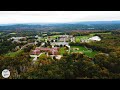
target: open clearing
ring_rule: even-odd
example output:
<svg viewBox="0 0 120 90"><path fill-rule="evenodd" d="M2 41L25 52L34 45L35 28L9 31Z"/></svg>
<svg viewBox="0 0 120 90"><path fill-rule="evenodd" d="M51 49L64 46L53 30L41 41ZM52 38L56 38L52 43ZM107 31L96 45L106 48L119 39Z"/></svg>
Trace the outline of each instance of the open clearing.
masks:
<svg viewBox="0 0 120 90"><path fill-rule="evenodd" d="M93 51L88 49L83 46L71 46L71 51L70 49L71 54L73 52L81 52L90 57L94 57L95 55L96 53L97 55L97 51ZM73 50L73 48L79 48L79 50Z"/></svg>
<svg viewBox="0 0 120 90"><path fill-rule="evenodd" d="M6 56L15 57L23 53L23 50L19 50L15 52L10 52L6 54Z"/></svg>
<svg viewBox="0 0 120 90"><path fill-rule="evenodd" d="M87 39L92 37L96 34L111 34L111 32L106 32L108 33L93 33L88 35L82 36L76 36L75 40L77 41L75 42L80 42L81 39Z"/></svg>
<svg viewBox="0 0 120 90"><path fill-rule="evenodd" d="M81 39L87 39L91 37L92 37L92 35L89 35L85 36L76 36L75 40L76 38L76 42L80 42Z"/></svg>
<svg viewBox="0 0 120 90"><path fill-rule="evenodd" d="M60 55L63 55L64 54L66 50L65 51L65 47L61 47L59 51Z"/></svg>

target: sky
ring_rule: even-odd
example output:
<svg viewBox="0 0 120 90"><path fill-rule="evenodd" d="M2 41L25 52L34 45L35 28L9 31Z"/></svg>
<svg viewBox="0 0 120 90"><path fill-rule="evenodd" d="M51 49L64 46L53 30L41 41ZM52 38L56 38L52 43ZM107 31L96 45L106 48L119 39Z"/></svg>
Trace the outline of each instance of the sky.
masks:
<svg viewBox="0 0 120 90"><path fill-rule="evenodd" d="M61 23L74 22L89 21L107 21L120 20L120 11L0 11L0 24L6 24L21 23Z"/></svg>

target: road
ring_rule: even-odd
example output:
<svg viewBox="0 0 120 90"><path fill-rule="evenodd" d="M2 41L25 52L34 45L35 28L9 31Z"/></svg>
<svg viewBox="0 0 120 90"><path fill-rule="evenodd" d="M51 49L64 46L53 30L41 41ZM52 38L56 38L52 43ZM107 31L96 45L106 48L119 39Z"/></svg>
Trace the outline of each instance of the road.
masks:
<svg viewBox="0 0 120 90"><path fill-rule="evenodd" d="M37 55L30 55L30 57L34 57L33 60L34 61L36 61L38 57L39 57L44 53L40 53L37 57Z"/></svg>
<svg viewBox="0 0 120 90"><path fill-rule="evenodd" d="M20 50L24 49L26 46L30 45L34 45L34 43L29 43L27 44L23 46L22 46Z"/></svg>

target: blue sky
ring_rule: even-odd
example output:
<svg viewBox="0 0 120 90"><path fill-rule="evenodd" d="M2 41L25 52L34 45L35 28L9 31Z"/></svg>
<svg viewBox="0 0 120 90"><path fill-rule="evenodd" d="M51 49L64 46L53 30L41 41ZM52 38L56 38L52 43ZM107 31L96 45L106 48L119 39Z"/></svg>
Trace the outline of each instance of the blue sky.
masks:
<svg viewBox="0 0 120 90"><path fill-rule="evenodd" d="M21 23L58 23L73 22L88 21L105 21L120 20L120 11L0 11L0 24L6 24Z"/></svg>

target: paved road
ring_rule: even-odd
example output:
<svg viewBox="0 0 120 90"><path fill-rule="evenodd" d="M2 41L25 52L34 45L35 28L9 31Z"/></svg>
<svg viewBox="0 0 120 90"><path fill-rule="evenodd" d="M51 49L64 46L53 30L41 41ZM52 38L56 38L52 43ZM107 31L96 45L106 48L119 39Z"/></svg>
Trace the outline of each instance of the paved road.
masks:
<svg viewBox="0 0 120 90"><path fill-rule="evenodd" d="M37 57L37 55L31 55L29 56L34 57L33 60L34 61L36 61L38 57L39 57L44 53L40 53Z"/></svg>
<svg viewBox="0 0 120 90"><path fill-rule="evenodd" d="M29 43L21 47L21 50L25 48L26 46L30 45L34 45L34 43Z"/></svg>

